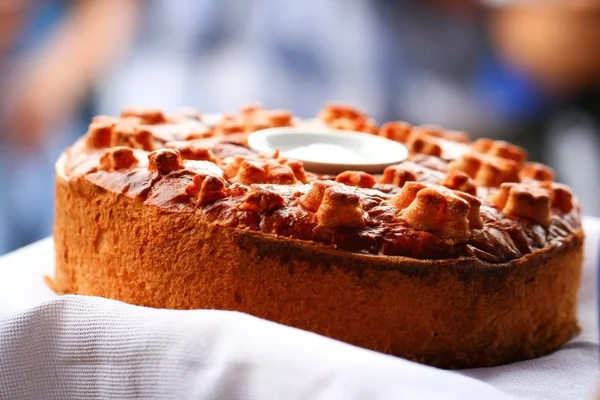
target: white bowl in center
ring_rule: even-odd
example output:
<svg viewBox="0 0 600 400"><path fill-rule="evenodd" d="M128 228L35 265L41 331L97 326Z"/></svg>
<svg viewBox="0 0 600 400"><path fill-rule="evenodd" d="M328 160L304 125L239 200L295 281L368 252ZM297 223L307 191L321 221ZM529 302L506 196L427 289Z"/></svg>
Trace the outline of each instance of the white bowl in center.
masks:
<svg viewBox="0 0 600 400"><path fill-rule="evenodd" d="M283 157L302 161L306 170L316 173L329 174L336 174L348 170L356 170L371 173L381 173L387 166L399 163L405 160L408 155L408 150L404 145L382 137L366 133L352 131L334 130L326 128L317 130L313 128L307 129L300 127L285 127L281 128L271 128L257 131L248 136L248 144L251 149L258 152L267 152L278 149Z"/></svg>

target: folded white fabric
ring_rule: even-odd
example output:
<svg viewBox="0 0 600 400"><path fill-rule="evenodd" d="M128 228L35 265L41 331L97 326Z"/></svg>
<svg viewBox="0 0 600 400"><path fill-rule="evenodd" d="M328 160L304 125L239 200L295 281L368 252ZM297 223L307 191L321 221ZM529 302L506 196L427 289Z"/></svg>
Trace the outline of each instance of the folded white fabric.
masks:
<svg viewBox="0 0 600 400"><path fill-rule="evenodd" d="M233 312L203 310L189 311L159 310L133 306L106 299L75 296L56 297L43 283L43 275L52 271L52 243L45 241L0 259L0 399L316 399L480 399L489 400L513 398L554 400L589 399L600 393L600 368L598 360L598 336L597 271L600 236L600 220L589 218L583 221L587 237L584 271L579 304L579 319L583 332L557 352L538 359L497 367L452 372L439 370L358 348L314 334Z"/></svg>
<svg viewBox="0 0 600 400"><path fill-rule="evenodd" d="M486 383L451 372L440 370L358 348L317 335L234 312L201 310L195 311L156 310L93 297L65 296L16 315L0 320L0 399L301 399L473 399L500 400L513 398Z"/></svg>

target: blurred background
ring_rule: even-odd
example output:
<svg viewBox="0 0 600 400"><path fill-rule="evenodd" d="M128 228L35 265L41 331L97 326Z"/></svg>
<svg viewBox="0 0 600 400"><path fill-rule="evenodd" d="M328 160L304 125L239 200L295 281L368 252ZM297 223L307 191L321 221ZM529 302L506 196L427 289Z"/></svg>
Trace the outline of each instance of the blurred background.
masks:
<svg viewBox="0 0 600 400"><path fill-rule="evenodd" d="M586 215L600 215L600 0L560 0L539 2L460 0L109 0L0 0L0 254L51 234L53 216L53 165L62 150L87 130L87 123L94 114L116 114L126 106L156 106L169 110L191 105L205 112L233 111L244 104L260 101L268 107L289 108L298 116L313 117L327 100L351 103L369 112L378 121L402 119L415 124L433 123L470 132L473 137L484 136L513 141L529 150L531 159L549 164L557 170L558 180L568 183L580 197Z"/></svg>

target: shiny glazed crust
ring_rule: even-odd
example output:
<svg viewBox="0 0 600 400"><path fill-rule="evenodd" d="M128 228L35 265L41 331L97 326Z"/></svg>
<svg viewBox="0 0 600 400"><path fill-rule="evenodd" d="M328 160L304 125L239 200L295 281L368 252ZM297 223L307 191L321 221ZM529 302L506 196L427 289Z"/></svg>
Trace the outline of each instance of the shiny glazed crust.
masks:
<svg viewBox="0 0 600 400"><path fill-rule="evenodd" d="M554 350L577 333L576 302L581 270L583 241L577 204L569 197L571 208L555 184L518 178L522 183L499 182L499 188L477 184L477 174L461 175L468 168L458 165L455 171L431 172L449 165L415 154L413 162L375 179L351 172L315 191L325 180L291 167L296 183L245 183L226 177L232 161L215 160L226 173L224 186L195 164L156 151L147 164L130 164L130 155L139 160L150 154L141 149L116 153L110 144L99 150L79 142L57 163L55 240L57 269L53 286L58 292L103 296L145 306L183 309L206 308L237 310L332 337L360 346L447 368L490 366L535 357ZM310 238L277 227L285 211L307 214L305 224L315 236ZM434 199L448 212L432 224L449 224L450 228L432 227L422 216L423 207L410 206L423 199L428 206ZM378 235L395 235L409 241L387 254L393 246L356 245ZM528 175L547 178L545 168L532 166ZM396 213L405 219L392 223L386 213ZM340 207L348 207L342 219L334 217ZM313 207L314 194L323 192L318 205ZM477 157L491 150L482 144ZM359 206L360 217L348 217ZM326 201L332 201L324 211L319 208ZM247 187L236 197L237 186ZM337 225L321 227L335 219ZM469 163L464 158L451 164ZM490 247L505 247L494 253ZM437 186L443 181L448 189Z"/></svg>

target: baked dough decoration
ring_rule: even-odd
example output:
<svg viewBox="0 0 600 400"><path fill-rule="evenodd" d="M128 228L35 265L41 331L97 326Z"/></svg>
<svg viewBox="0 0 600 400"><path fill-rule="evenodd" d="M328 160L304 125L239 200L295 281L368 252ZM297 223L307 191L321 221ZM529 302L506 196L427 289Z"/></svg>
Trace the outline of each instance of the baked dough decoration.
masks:
<svg viewBox="0 0 600 400"><path fill-rule="evenodd" d="M504 141L481 139L471 142L466 133L429 125L415 126L399 120L379 125L366 113L352 106L329 104L312 120L304 121L286 110L274 110L255 104L216 118L187 108L169 116L154 108L126 109L119 117L95 116L85 136L68 149L57 164L55 241L56 277L52 284L56 292L103 296L140 305L165 308L212 308L240 311L349 342L355 345L446 368L490 366L535 357L555 350L578 332L576 303L583 255L583 236L579 203L567 185L554 182L554 171L546 165L528 161L526 150ZM246 137L257 129L303 126L353 130L381 136L407 145L409 158L376 174L351 169L335 176L321 175L305 170L303 163L274 152L257 154L246 147Z"/></svg>

